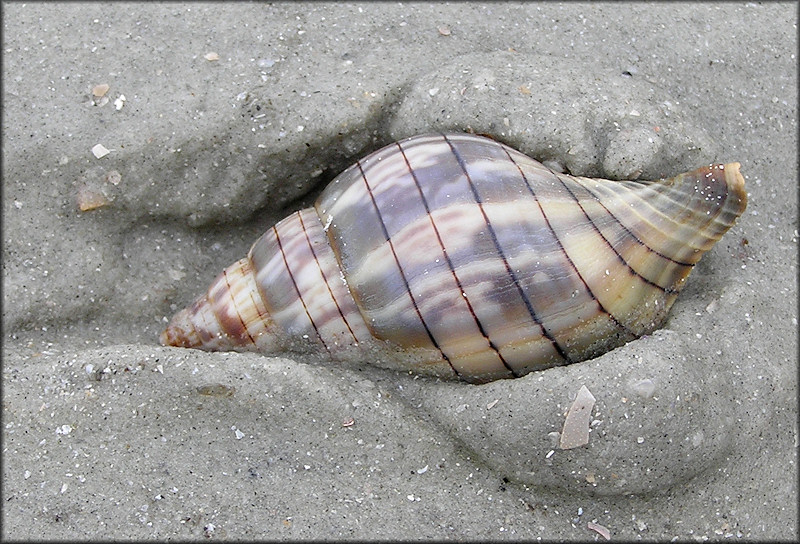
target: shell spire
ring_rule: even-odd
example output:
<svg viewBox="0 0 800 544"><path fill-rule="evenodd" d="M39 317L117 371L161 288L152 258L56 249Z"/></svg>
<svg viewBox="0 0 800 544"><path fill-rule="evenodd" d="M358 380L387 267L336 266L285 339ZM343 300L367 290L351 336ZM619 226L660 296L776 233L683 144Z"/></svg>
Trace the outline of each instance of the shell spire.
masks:
<svg viewBox="0 0 800 544"><path fill-rule="evenodd" d="M264 307L260 300L248 259L241 259L224 270L215 280L206 293L196 299L193 304L176 314L160 337L161 344L189 348L200 348L211 351L256 349L256 340L268 332L272 324Z"/></svg>
<svg viewBox="0 0 800 544"><path fill-rule="evenodd" d="M409 138L374 152L344 171L324 190L313 207L301 210L280 221L255 242L247 256L224 270L204 295L175 316L161 336L161 344L212 350L247 350L273 354L285 351L320 353L331 359L369 361L379 365L476 382L521 376L531 371L581 361L601 354L660 327L695 264L741 216L748 202L738 163L715 164L659 181L613 181L558 174L521 153L496 141L468 134L434 134Z"/></svg>

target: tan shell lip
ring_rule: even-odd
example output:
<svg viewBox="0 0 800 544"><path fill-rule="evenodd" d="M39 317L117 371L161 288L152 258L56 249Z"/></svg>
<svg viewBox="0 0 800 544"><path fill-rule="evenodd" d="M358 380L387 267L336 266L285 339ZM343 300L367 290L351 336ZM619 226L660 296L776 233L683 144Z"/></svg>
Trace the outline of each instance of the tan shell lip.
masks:
<svg viewBox="0 0 800 544"><path fill-rule="evenodd" d="M748 201L748 197L745 188L745 180L740 171L740 162L725 163L723 167L726 179L730 192L735 194L741 202L743 212L747 205Z"/></svg>

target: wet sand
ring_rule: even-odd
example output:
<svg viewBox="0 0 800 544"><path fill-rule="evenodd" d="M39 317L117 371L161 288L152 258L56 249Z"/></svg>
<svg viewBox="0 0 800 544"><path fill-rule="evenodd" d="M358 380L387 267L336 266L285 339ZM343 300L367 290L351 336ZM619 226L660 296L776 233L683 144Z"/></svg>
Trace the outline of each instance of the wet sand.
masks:
<svg viewBox="0 0 800 544"><path fill-rule="evenodd" d="M797 538L797 75L796 8L791 4L385 4L13 4L4 4L3 253L3 537L10 539L220 538L225 539L591 539L607 528L613 540L707 539L788 540ZM694 270L664 329L591 361L480 386L431 380L369 367L345 368L312 358L209 353L158 346L157 338L169 317L203 291L221 269L244 255L261 232L288 213L310 204L323 185L355 160L391 140L435 129L485 133L578 175L660 177L714 162L740 162L750 200L745 214ZM589 445L567 451L556 447L565 413L583 384L596 399Z"/></svg>

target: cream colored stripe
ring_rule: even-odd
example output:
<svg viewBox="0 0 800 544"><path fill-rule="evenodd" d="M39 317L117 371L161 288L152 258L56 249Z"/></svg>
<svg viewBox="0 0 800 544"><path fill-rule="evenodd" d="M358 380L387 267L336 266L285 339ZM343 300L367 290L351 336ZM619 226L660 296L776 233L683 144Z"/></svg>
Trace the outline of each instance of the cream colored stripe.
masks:
<svg viewBox="0 0 800 544"><path fill-rule="evenodd" d="M666 214L669 209L656 193L651 193L626 190L622 187L615 187L612 182L596 182L586 186L597 195L602 203L622 224L651 249L677 262L686 263L695 263L706 249L701 246L694 246L687 242L696 234L694 225L677 222Z"/></svg>

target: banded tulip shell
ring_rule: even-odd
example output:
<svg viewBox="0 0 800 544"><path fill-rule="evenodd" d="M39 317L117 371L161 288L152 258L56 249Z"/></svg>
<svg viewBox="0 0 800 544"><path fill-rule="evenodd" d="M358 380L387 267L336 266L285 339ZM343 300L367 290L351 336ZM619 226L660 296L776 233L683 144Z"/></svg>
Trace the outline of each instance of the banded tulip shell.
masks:
<svg viewBox="0 0 800 544"><path fill-rule="evenodd" d="M653 182L592 179L555 173L533 159L492 139L466 134L437 134L414 137L388 145L354 164L331 182L311 208L303 209L278 222L254 243L247 256L224 270L201 297L174 317L161 336L161 344L213 350L246 350L272 354L284 351L319 351L334 360L361 360L384 366L478 382L521 376L531 371L586 360L659 328L695 264L733 224L746 208L746 194L738 163L710 165L672 178Z"/></svg>

